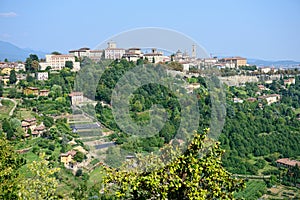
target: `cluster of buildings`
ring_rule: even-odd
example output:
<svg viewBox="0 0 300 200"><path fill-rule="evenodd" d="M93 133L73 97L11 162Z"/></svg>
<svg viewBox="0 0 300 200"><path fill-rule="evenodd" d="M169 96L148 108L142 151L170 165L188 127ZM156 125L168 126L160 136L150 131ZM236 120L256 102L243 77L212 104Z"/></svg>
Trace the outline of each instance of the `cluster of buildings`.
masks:
<svg viewBox="0 0 300 200"><path fill-rule="evenodd" d="M145 52L147 53L142 52L141 48L132 48L126 49L122 48L118 48L116 42L112 41L111 40L108 44L107 48L102 50L91 50L88 48L81 48L77 50L71 50L69 51L69 55L76 56L79 58L87 57L95 61L98 61L102 59L112 59L112 60L125 58L129 61L136 61L141 58L150 60L148 61L150 62L155 62L153 63L164 62L170 60L170 57L166 56L164 56L162 52L157 51L155 48L151 49L151 52Z"/></svg>
<svg viewBox="0 0 300 200"><path fill-rule="evenodd" d="M67 55L63 54L57 55L52 54L44 56L46 57L46 58L45 62L41 62L39 63L40 67L40 70L46 70L48 66L52 68L50 69L53 70L57 71L61 70L65 67L67 62L72 62L73 64L73 71L79 71L80 69L80 62L77 62L75 56L71 55Z"/></svg>
<svg viewBox="0 0 300 200"><path fill-rule="evenodd" d="M23 94L29 96L27 95L42 96L48 96L49 94L49 90L45 89L39 89L35 87L28 87L23 90Z"/></svg>
<svg viewBox="0 0 300 200"><path fill-rule="evenodd" d="M89 153L81 146L77 146L73 148L71 149L73 150L68 151L65 153L61 153L60 156L60 162L64 164L64 166L68 169L73 170L73 172L76 172L77 170L85 165L85 162L81 163L77 163L74 159L75 155L79 152L84 153L82 154L86 155ZM67 143L71 145L72 146L77 145L77 143L73 140Z"/></svg>
<svg viewBox="0 0 300 200"><path fill-rule="evenodd" d="M22 70L25 71L25 65L24 63L16 62L0 62L0 68L1 74L6 75L10 75L10 72L13 70L17 71L17 72Z"/></svg>
<svg viewBox="0 0 300 200"><path fill-rule="evenodd" d="M23 129L25 133L24 137L27 138L31 136L34 137L39 137L46 131L46 127L42 124L38 125L37 124L36 118L30 118L22 120L21 124L22 128ZM31 134L29 134L29 129L31 132Z"/></svg>
<svg viewBox="0 0 300 200"><path fill-rule="evenodd" d="M224 58L220 59L216 58L203 58L205 59L196 58L196 46L192 44L191 56L185 51L183 52L180 50L169 56L164 55L163 52L157 51L157 48L152 48L150 52L143 52L141 48L135 47L127 49L122 48L118 48L114 41L109 41L106 49L100 50L91 50L88 48L81 48L77 50L70 50L68 55L77 56L78 58L87 57L95 61L98 61L102 59L113 59L111 60L120 59L126 59L129 61L136 61L141 58L147 60L152 63L156 63L172 61L177 61L183 65L184 71L188 71L190 67L201 66L217 66L221 68L226 68L224 67L233 68L238 68L239 66L243 66L247 65L247 58L238 57Z"/></svg>

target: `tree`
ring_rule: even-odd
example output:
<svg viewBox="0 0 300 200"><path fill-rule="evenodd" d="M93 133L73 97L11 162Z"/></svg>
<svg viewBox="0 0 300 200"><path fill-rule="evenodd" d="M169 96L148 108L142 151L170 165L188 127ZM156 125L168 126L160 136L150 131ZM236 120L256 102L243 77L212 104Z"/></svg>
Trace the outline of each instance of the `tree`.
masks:
<svg viewBox="0 0 300 200"><path fill-rule="evenodd" d="M163 158L156 158L151 155L144 158L137 157L134 163L129 163L118 169L114 169L107 167L105 169L107 174L104 179L106 186L105 191L113 191L117 198L132 199L219 199L233 199L233 192L240 190L240 189L245 186L243 181L231 178L231 175L222 167L221 158L223 152L219 147L219 143L216 143L210 147L204 149L204 141L209 130L207 128L203 134L197 133L185 152L166 165L162 165ZM167 155L176 155L176 152L170 147ZM150 161L156 161L153 163Z"/></svg>
<svg viewBox="0 0 300 200"><path fill-rule="evenodd" d="M3 90L4 92L3 86L1 81L0 83L0 97L4 96L3 95Z"/></svg>
<svg viewBox="0 0 300 200"><path fill-rule="evenodd" d="M15 70L11 70L10 74L9 79L10 84L15 84L17 80L16 74Z"/></svg>
<svg viewBox="0 0 300 200"><path fill-rule="evenodd" d="M16 88L11 88L9 91L9 97L11 98L15 98L17 94L17 92Z"/></svg>
<svg viewBox="0 0 300 200"><path fill-rule="evenodd" d="M39 67L39 62L35 60L33 60L31 64L31 67L32 71L38 71Z"/></svg>
<svg viewBox="0 0 300 200"><path fill-rule="evenodd" d="M74 160L77 162L82 162L85 158L85 154L81 153L83 152L77 151L74 157Z"/></svg>
<svg viewBox="0 0 300 200"><path fill-rule="evenodd" d="M9 62L7 58L6 59L5 57L4 62Z"/></svg>
<svg viewBox="0 0 300 200"><path fill-rule="evenodd" d="M60 170L59 168L49 168L48 166L49 162L45 160L45 156L43 153L40 157L42 161L34 161L30 164L28 166L29 172L33 175L29 178L24 178L20 183L19 198L22 199L33 199L37 200L50 199L56 199L56 197L55 193L58 185L58 180L57 182L56 178L52 176Z"/></svg>
<svg viewBox="0 0 300 200"><path fill-rule="evenodd" d="M153 55L152 59L152 63L155 63L155 57Z"/></svg>
<svg viewBox="0 0 300 200"><path fill-rule="evenodd" d="M25 164L25 162L14 150L7 140L0 136L0 199L17 199L18 191L18 185L21 178L19 172L19 168Z"/></svg>
<svg viewBox="0 0 300 200"><path fill-rule="evenodd" d="M65 63L65 67L71 69L73 69L73 62L71 61L66 61Z"/></svg>
<svg viewBox="0 0 300 200"><path fill-rule="evenodd" d="M61 53L57 51L55 51L50 54L54 55L61 55Z"/></svg>
<svg viewBox="0 0 300 200"><path fill-rule="evenodd" d="M32 63L33 61L37 61L37 62L39 61L38 56L34 54L30 54L28 58L26 58L25 65L26 72L27 71L34 71L34 68L32 68Z"/></svg>
<svg viewBox="0 0 300 200"><path fill-rule="evenodd" d="M43 122L46 127L49 128L54 124L54 121L52 117L44 116Z"/></svg>
<svg viewBox="0 0 300 200"><path fill-rule="evenodd" d="M47 66L45 70L48 71L52 70L51 69L51 66Z"/></svg>
<svg viewBox="0 0 300 200"><path fill-rule="evenodd" d="M77 170L75 175L78 177L82 176L83 174L83 172L81 168Z"/></svg>

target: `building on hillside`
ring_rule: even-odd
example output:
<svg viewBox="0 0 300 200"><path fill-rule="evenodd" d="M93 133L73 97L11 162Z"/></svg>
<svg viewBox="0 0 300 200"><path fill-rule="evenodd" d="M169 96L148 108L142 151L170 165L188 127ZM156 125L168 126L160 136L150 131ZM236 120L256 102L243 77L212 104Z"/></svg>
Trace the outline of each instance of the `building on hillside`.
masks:
<svg viewBox="0 0 300 200"><path fill-rule="evenodd" d="M64 163L65 166L69 165L73 160L73 159L77 152L75 150L71 150L65 153L61 153L60 156L60 160L63 164Z"/></svg>
<svg viewBox="0 0 300 200"><path fill-rule="evenodd" d="M260 70L262 73L267 74L267 73L271 72L272 68L270 67L261 67Z"/></svg>
<svg viewBox="0 0 300 200"><path fill-rule="evenodd" d="M25 65L23 63L11 62L0 62L0 70L2 74L10 75L10 71L12 70L19 71L21 69L25 71Z"/></svg>
<svg viewBox="0 0 300 200"><path fill-rule="evenodd" d="M26 122L27 121L22 121L21 124L21 126L26 133L30 127L30 123Z"/></svg>
<svg viewBox="0 0 300 200"><path fill-rule="evenodd" d="M36 137L40 137L42 135L44 135L42 134L46 131L46 127L42 124L40 124L40 125L35 127L33 133L32 131L32 135Z"/></svg>
<svg viewBox="0 0 300 200"><path fill-rule="evenodd" d="M250 97L246 99L248 102L253 102L257 101L257 98Z"/></svg>
<svg viewBox="0 0 300 200"><path fill-rule="evenodd" d="M143 58L143 54L140 48L128 48L130 49L126 50L122 57L123 58L127 59L125 60L136 62L138 59Z"/></svg>
<svg viewBox="0 0 300 200"><path fill-rule="evenodd" d="M72 105L77 105L83 102L83 93L81 92L73 92L68 95L72 98L71 99Z"/></svg>
<svg viewBox="0 0 300 200"><path fill-rule="evenodd" d="M266 100L268 105L272 104L273 103L278 102L281 98L279 94L270 94L268 95L259 96L258 99L259 100Z"/></svg>
<svg viewBox="0 0 300 200"><path fill-rule="evenodd" d="M2 66L1 69L1 73L5 75L10 75L10 72L15 69L14 68L13 66L5 65L7 66Z"/></svg>
<svg viewBox="0 0 300 200"><path fill-rule="evenodd" d="M46 55L46 62L41 62L39 63L41 70L45 70L49 65L51 67L51 71L52 70L58 71L63 69L64 67L65 69L66 62L69 61L73 62L73 67L72 71L79 71L80 69L80 62L76 62L75 60L75 56L73 55L56 55L50 54L52 55Z"/></svg>
<svg viewBox="0 0 300 200"><path fill-rule="evenodd" d="M162 52L158 52L156 48L152 48L151 53L145 53L143 56L143 58L148 60L150 63L154 63L165 62L170 59L166 56L165 55L164 57Z"/></svg>
<svg viewBox="0 0 300 200"><path fill-rule="evenodd" d="M284 167L291 168L296 166L296 164L299 168L300 166L300 161L292 160L291 160L288 158L283 158L276 160L277 166L280 167Z"/></svg>
<svg viewBox="0 0 300 200"><path fill-rule="evenodd" d="M284 80L284 85L287 86L292 85L290 84L295 84L295 78L291 78Z"/></svg>
<svg viewBox="0 0 300 200"><path fill-rule="evenodd" d="M44 80L48 80L48 72L36 72L36 79L40 81Z"/></svg>
<svg viewBox="0 0 300 200"><path fill-rule="evenodd" d="M3 82L5 86L6 84L7 86L7 84L9 81L9 76L7 75L3 75L5 76L0 76L0 82Z"/></svg>
<svg viewBox="0 0 300 200"><path fill-rule="evenodd" d="M181 61L183 58L183 53L178 49L176 53L175 54L174 59L177 61Z"/></svg>
<svg viewBox="0 0 300 200"><path fill-rule="evenodd" d="M234 99L233 97L233 102L236 103L241 103L245 102L241 99L236 97Z"/></svg>
<svg viewBox="0 0 300 200"><path fill-rule="evenodd" d="M257 85L259 90L262 90L260 91L265 90L269 90L271 89L267 88L263 85L259 84L260 85Z"/></svg>
<svg viewBox="0 0 300 200"><path fill-rule="evenodd" d="M15 63L15 71L18 71L16 72L21 71L26 71L25 66L25 64L23 63Z"/></svg>
<svg viewBox="0 0 300 200"><path fill-rule="evenodd" d="M23 129L25 132L26 134L27 132L30 128L32 132L36 127L36 118L28 118L23 120L22 119L21 125Z"/></svg>
<svg viewBox="0 0 300 200"><path fill-rule="evenodd" d="M39 94L39 89L34 87L26 87L28 88L24 89L23 93L26 95L33 95L38 96Z"/></svg>
<svg viewBox="0 0 300 200"><path fill-rule="evenodd" d="M125 49L121 48L117 48L117 46L115 42L111 41L109 43L108 41L108 46L104 51L104 55L105 59L113 59L113 60L117 59L121 59L122 57L125 53Z"/></svg>
<svg viewBox="0 0 300 200"><path fill-rule="evenodd" d="M239 56L235 57L225 58L219 59L220 64L221 63L229 64L231 66L235 66L233 67L238 68L240 66L246 66L247 64L247 60L246 58L238 57Z"/></svg>
<svg viewBox="0 0 300 200"><path fill-rule="evenodd" d="M81 48L77 50L71 50L70 49L69 54L75 56L79 58L87 57L95 61L97 61L101 60L102 57L104 52L102 51L104 50L90 50L90 48L84 47L85 48Z"/></svg>
<svg viewBox="0 0 300 200"><path fill-rule="evenodd" d="M203 60L204 66L213 66L217 64L218 63L218 59L216 58L204 58Z"/></svg>
<svg viewBox="0 0 300 200"><path fill-rule="evenodd" d="M39 96L48 96L49 94L49 90L45 89L43 89L39 91Z"/></svg>

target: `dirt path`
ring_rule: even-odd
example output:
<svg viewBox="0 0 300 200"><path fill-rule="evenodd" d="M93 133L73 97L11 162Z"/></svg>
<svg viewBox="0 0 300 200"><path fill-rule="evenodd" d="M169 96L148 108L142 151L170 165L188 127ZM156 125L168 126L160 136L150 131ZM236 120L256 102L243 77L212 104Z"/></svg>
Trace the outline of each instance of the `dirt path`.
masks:
<svg viewBox="0 0 300 200"><path fill-rule="evenodd" d="M15 109L16 109L17 103L14 99L13 99L2 97L2 99L12 101L14 104L14 106L9 113L9 116L12 116Z"/></svg>

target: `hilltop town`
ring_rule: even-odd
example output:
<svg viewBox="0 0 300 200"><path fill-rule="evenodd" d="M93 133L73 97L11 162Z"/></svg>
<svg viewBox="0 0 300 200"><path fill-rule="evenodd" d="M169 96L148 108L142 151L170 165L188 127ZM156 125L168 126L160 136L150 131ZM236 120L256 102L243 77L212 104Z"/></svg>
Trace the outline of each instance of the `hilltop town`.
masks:
<svg viewBox="0 0 300 200"><path fill-rule="evenodd" d="M181 81L185 94L195 94L202 109L199 111L201 118L199 130L206 128L210 121L211 112L210 108L211 102L207 78L212 78L206 72L213 69L214 75L223 84L226 95L226 122L232 124L225 124L220 141L222 146L227 152L223 158L225 168L238 177L254 178L249 184L260 185L254 195L258 197L264 195L275 196L274 185L282 188L280 195L296 198L298 189L288 189L288 185L299 186L299 179L295 180L291 178L299 159L299 134L300 121L299 88L300 84L299 69L280 69L270 66L258 67L247 64L247 59L238 56L223 58L197 58L195 44L191 48L191 54L179 50L167 56L156 48L145 51L137 47L125 49L117 47L115 42L109 41L106 49L94 50L87 48L72 50L67 55L56 52L45 55L45 59L31 53L25 61L16 62L0 61L1 132L13 145L14 150L27 161L20 170L26 174L28 164L39 159L39 154L44 153L51 165L63 168L59 173L60 186L57 192L61 198L66 198L72 194L64 194L79 186L82 181L89 185L101 183L100 171L106 166L120 167L121 161L135 159L136 153L149 153L160 148L165 144L175 142L173 138L181 118L175 96L166 97L169 93L165 88L151 85L152 91L147 93L150 89L145 86L138 90L132 99L130 112L134 120L144 125L149 122L150 105L155 103L164 105L170 114L169 121L159 134L145 139L132 137L123 132L116 123L112 113L111 96L112 90L123 74L138 65L164 66L168 75ZM94 86L89 84L94 75L99 73L104 61L108 61L104 73ZM80 80L84 87L75 89L76 76L81 73L89 75L87 79ZM95 89L93 97L84 88ZM115 153L115 148L129 153ZM280 142L289 142L290 146L286 145L279 146ZM268 146L269 142L273 142L274 146ZM176 142L183 143L182 138ZM257 137L262 138L258 143Z"/></svg>

